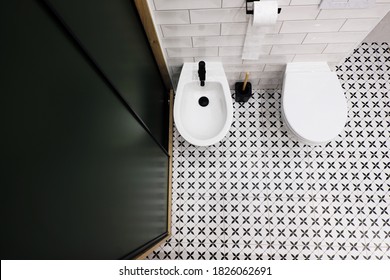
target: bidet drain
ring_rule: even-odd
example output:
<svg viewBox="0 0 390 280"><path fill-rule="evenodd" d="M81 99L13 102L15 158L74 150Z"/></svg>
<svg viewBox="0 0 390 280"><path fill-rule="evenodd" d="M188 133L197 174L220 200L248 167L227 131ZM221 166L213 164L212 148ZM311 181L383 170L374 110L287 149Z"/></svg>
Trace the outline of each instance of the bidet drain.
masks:
<svg viewBox="0 0 390 280"><path fill-rule="evenodd" d="M204 96L200 98L198 102L200 106L204 107L208 105L209 103L209 99L206 97Z"/></svg>

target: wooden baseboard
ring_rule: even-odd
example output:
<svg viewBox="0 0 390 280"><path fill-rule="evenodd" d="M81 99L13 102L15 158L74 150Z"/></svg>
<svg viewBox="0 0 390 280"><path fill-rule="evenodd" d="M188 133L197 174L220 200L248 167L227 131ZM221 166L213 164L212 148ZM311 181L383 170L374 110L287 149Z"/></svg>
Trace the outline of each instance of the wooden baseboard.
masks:
<svg viewBox="0 0 390 280"><path fill-rule="evenodd" d="M167 226L168 236L164 238L160 241L154 245L143 252L134 259L138 260L142 260L144 259L168 239L170 238L171 234L171 227L172 193L172 165L173 161L172 157L173 153L173 90L171 90L169 94L170 95L169 102L169 135L168 152L169 156L168 177L168 202L167 213L168 217L167 218Z"/></svg>

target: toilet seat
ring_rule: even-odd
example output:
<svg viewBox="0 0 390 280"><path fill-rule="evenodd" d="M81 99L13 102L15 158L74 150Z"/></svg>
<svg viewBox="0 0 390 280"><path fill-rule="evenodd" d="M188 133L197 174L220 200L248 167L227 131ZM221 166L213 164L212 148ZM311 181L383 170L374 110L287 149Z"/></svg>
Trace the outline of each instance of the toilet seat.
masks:
<svg viewBox="0 0 390 280"><path fill-rule="evenodd" d="M283 85L282 106L282 110L283 118L288 128L296 135L298 139L308 144L322 144L328 142L336 137L344 128L347 118L347 103L342 89L335 72L286 72Z"/></svg>

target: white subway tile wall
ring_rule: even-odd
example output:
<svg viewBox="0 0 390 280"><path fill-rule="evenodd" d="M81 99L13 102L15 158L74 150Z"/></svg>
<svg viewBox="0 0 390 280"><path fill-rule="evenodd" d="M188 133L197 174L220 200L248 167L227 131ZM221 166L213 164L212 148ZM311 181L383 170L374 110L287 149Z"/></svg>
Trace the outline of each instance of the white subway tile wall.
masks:
<svg viewBox="0 0 390 280"><path fill-rule="evenodd" d="M246 32L248 24L249 23L246 22L242 23L222 23L221 26L221 35L246 35ZM273 26L268 30L269 34L275 34L279 33L279 31L283 23L279 21Z"/></svg>
<svg viewBox="0 0 390 280"><path fill-rule="evenodd" d="M334 20L308 20L292 21L288 21L284 22L282 27L279 33L295 33L300 32L298 33L307 32L333 32L333 31L337 32L342 27L345 22L345 19L336 19ZM351 31L350 29L345 31Z"/></svg>
<svg viewBox="0 0 390 280"><path fill-rule="evenodd" d="M155 23L158 24L189 24L190 22L189 12L186 10L182 10L178 11L155 11L154 13L155 19Z"/></svg>
<svg viewBox="0 0 390 280"><path fill-rule="evenodd" d="M303 43L303 44L324 43L351 43L356 42L358 43L364 39L367 34L367 32L331 32L327 33L323 32L325 33L308 33Z"/></svg>
<svg viewBox="0 0 390 280"><path fill-rule="evenodd" d="M291 0L290 3L290 5L319 5L321 2L321 0Z"/></svg>
<svg viewBox="0 0 390 280"><path fill-rule="evenodd" d="M154 3L157 10L168 10L187 9L192 9L213 8L221 8L221 0L153 0Z"/></svg>
<svg viewBox="0 0 390 280"><path fill-rule="evenodd" d="M308 45L277 45L273 46L271 53L272 54L317 54L321 53L325 49L327 45L325 44L312 44Z"/></svg>
<svg viewBox="0 0 390 280"><path fill-rule="evenodd" d="M379 4L377 3L374 7L365 9L351 9L329 10L321 10L320 14L318 15L318 19L334 19L339 18L337 19L348 18L381 18L385 16L389 10L390 8L390 4Z"/></svg>
<svg viewBox="0 0 390 280"><path fill-rule="evenodd" d="M284 72L286 67L284 66L286 65L276 64L267 64L264 69L265 72L272 71L280 71Z"/></svg>
<svg viewBox="0 0 390 280"><path fill-rule="evenodd" d="M338 43L334 44L327 44L327 46L323 52L324 53L348 53L352 51L355 46L355 44L353 43Z"/></svg>
<svg viewBox="0 0 390 280"><path fill-rule="evenodd" d="M170 48L166 49L169 57L181 57L200 56L217 56L218 54L218 47L214 47L212 48Z"/></svg>
<svg viewBox="0 0 390 280"><path fill-rule="evenodd" d="M247 71L251 72L250 79L253 89L276 88L281 84L286 63L296 61L326 61L333 67L352 51L390 10L390 0L377 0L375 6L365 9L319 10L320 0L277 0L279 5L282 9L277 22L262 39L261 46L261 54L258 60L241 60L248 22L252 17L245 14L245 0L148 0L163 51L174 86L176 87L183 62L214 61L221 61L224 65L225 70L230 86L234 89L234 82L243 79Z"/></svg>
<svg viewBox="0 0 390 280"><path fill-rule="evenodd" d="M234 36L211 36L193 37L193 46L196 47L201 47L220 46L243 46L244 41L246 36L242 35L236 35L238 36L232 35Z"/></svg>
<svg viewBox="0 0 390 280"><path fill-rule="evenodd" d="M192 38L190 37L170 37L166 38L162 38L161 41L165 48L178 47L192 47Z"/></svg>
<svg viewBox="0 0 390 280"><path fill-rule="evenodd" d="M162 31L164 38L173 37L196 36L205 36L220 35L220 24L187 24L185 25L161 25Z"/></svg>
<svg viewBox="0 0 390 280"><path fill-rule="evenodd" d="M254 72L263 71L263 70L265 66L264 64L235 64L229 65L229 64L224 67L226 73L227 72L237 72L241 74L241 73L246 72Z"/></svg>
<svg viewBox="0 0 390 280"><path fill-rule="evenodd" d="M299 54L295 55L293 62L303 62L320 61L337 62L341 61L344 57L344 55L342 54Z"/></svg>
<svg viewBox="0 0 390 280"><path fill-rule="evenodd" d="M258 63L271 64L285 64L292 61L294 57L294 55L261 55L257 61L255 60L243 60L243 63L246 64L254 64Z"/></svg>
<svg viewBox="0 0 390 280"><path fill-rule="evenodd" d="M379 20L375 18L371 18L367 19L347 19L345 23L340 30L341 31L368 31L372 29L378 24Z"/></svg>
<svg viewBox="0 0 390 280"><path fill-rule="evenodd" d="M193 57L189 57L185 58L170 58L167 60L167 64L170 66L182 66L184 62L193 62L195 61Z"/></svg>
<svg viewBox="0 0 390 280"><path fill-rule="evenodd" d="M239 8L232 8L230 9L208 9L194 10L190 10L190 17L192 23L205 23L226 22L246 22L249 17L246 14L245 9Z"/></svg>

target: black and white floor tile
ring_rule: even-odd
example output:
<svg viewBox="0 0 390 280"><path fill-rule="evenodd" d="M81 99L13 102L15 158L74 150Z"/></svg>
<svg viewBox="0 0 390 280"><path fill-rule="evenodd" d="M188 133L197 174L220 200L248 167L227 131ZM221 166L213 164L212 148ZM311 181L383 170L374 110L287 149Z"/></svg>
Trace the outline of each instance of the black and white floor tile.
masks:
<svg viewBox="0 0 390 280"><path fill-rule="evenodd" d="M175 129L174 134L172 237L147 258L152 259L327 259L390 259L390 140L390 104L389 93L390 53L388 43L361 44L336 70L345 92L349 108L349 120L343 132L333 141L324 146L307 146L291 137L282 122L280 112L281 89L255 91L253 98L246 104L234 103L234 121L229 133L222 142L210 147L195 147L186 142Z"/></svg>

